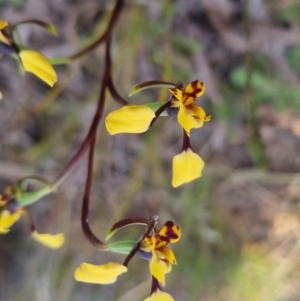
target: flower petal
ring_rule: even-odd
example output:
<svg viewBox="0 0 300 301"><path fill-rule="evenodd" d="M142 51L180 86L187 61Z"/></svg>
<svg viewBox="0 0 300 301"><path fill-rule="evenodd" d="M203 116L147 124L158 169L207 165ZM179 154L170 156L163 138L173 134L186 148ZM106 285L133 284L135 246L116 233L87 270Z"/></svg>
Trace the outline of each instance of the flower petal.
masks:
<svg viewBox="0 0 300 301"><path fill-rule="evenodd" d="M200 97L205 91L205 87L203 83L197 80L190 83L188 83L184 90L184 93L188 94L189 96L195 98L193 99Z"/></svg>
<svg viewBox="0 0 300 301"><path fill-rule="evenodd" d="M182 99L183 95L181 90L179 89L174 88L170 88L169 91L173 94L175 98L181 102L182 102Z"/></svg>
<svg viewBox="0 0 300 301"><path fill-rule="evenodd" d="M155 250L156 243L156 239L155 236L147 236L141 241L140 245L140 249L145 252L149 252L148 253Z"/></svg>
<svg viewBox="0 0 300 301"><path fill-rule="evenodd" d="M147 131L153 118L155 117L155 113L149 108L145 106L125 106L121 108L112 112L107 116L105 120L107 131L112 135L120 133L141 133Z"/></svg>
<svg viewBox="0 0 300 301"><path fill-rule="evenodd" d="M180 238L181 234L181 230L179 226L177 226L174 222L170 221L168 221L161 227L157 234L158 239L164 241L167 243L173 243L177 242Z"/></svg>
<svg viewBox="0 0 300 301"><path fill-rule="evenodd" d="M188 135L189 137L190 135L190 130L193 128L198 128L202 126L203 124L203 120L202 120L197 117L196 118L192 115L191 115L187 109L184 105L185 104L180 103L180 105L178 115L178 121L180 125L181 125Z"/></svg>
<svg viewBox="0 0 300 301"><path fill-rule="evenodd" d="M5 234L9 232L13 224L19 220L23 212L23 211L21 208L12 213L8 210L6 210L4 209L0 214L0 234Z"/></svg>
<svg viewBox="0 0 300 301"><path fill-rule="evenodd" d="M151 274L163 285L161 286L165 286L165 274L169 273L171 271L172 267L170 263L163 260L159 259L155 251L153 252L152 253L152 257L150 261L150 268Z"/></svg>
<svg viewBox="0 0 300 301"><path fill-rule="evenodd" d="M157 290L151 294L152 295L144 300L145 301L174 301L174 300L171 295L162 291L158 289L159 290Z"/></svg>
<svg viewBox="0 0 300 301"><path fill-rule="evenodd" d="M0 42L4 43L9 45L9 43L8 39L4 36L2 32L0 30Z"/></svg>
<svg viewBox="0 0 300 301"><path fill-rule="evenodd" d="M19 54L19 56L23 65L25 70L34 74L42 80L52 87L57 80L57 77L55 71L50 63L46 57L39 53L33 50L22 50Z"/></svg>
<svg viewBox="0 0 300 301"><path fill-rule="evenodd" d="M172 250L165 246L162 247L158 249L156 247L156 251L163 259L167 260L170 264L177 264L177 262L174 254Z"/></svg>
<svg viewBox="0 0 300 301"><path fill-rule="evenodd" d="M186 108L189 114L198 118L202 121L207 122L211 120L211 115L207 115L203 109L203 108L200 107L194 104L189 104L191 105L186 106ZM203 124L202 122L200 126L197 127L201 127L202 125Z"/></svg>
<svg viewBox="0 0 300 301"><path fill-rule="evenodd" d="M173 174L172 183L173 187L177 187L185 183L187 183L197 178L201 177L202 173L202 169L203 169L205 164L203 160L196 154L190 149L186 149L188 150L182 152L181 154L177 155L173 158Z"/></svg>
<svg viewBox="0 0 300 301"><path fill-rule="evenodd" d="M56 235L48 234L41 234L36 231L33 231L31 235L33 239L34 239L40 243L52 249L56 249L60 248L63 244L65 239L64 238L64 234L54 234Z"/></svg>
<svg viewBox="0 0 300 301"><path fill-rule="evenodd" d="M93 265L83 262L76 270L75 273L75 279L78 281L97 284L109 284L114 283L119 275L125 272L127 272L127 267L121 264L113 262L109 262L105 264L99 266Z"/></svg>

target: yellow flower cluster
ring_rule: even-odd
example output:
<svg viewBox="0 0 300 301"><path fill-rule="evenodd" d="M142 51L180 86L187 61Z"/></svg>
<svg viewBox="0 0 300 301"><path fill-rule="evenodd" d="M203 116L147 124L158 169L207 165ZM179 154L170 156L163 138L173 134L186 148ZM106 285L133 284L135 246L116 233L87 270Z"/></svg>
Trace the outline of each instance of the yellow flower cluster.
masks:
<svg viewBox="0 0 300 301"><path fill-rule="evenodd" d="M202 127L204 122L210 121L211 116L206 114L203 108L195 104L196 98L200 97L204 92L205 88L204 84L198 81L194 81L190 83L182 90L175 88L169 89L173 96L169 107L178 110L177 119L183 129L184 135L184 144L181 153L175 156L173 160L173 173L172 184L174 188L186 183L190 182L195 179L201 177L204 165L204 161L196 154L192 151L189 140L190 133L191 129ZM107 130L112 135L123 133L141 133L148 130L156 116L152 109L146 106L129 105L131 106L125 106L117 110L110 113L105 120Z"/></svg>
<svg viewBox="0 0 300 301"><path fill-rule="evenodd" d="M169 294L162 292L159 283L163 286L165 285L165 275L171 271L172 265L176 264L176 259L172 250L166 246L170 243L175 243L180 240L181 232L179 227L171 221L167 221L160 229L160 230L151 235L146 235L139 243L137 252L137 256L149 260L149 266L153 281L151 296L146 299L147 301L151 300L170 301L174 299ZM128 271L127 266L114 262L110 262L98 266L84 262L75 270L75 278L77 281L97 284L110 284L115 282L120 275Z"/></svg>

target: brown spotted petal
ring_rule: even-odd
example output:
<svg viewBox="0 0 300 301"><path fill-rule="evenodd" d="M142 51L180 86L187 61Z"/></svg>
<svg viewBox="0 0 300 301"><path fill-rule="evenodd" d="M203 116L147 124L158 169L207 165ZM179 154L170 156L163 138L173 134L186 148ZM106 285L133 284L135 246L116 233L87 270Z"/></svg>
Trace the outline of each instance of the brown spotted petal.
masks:
<svg viewBox="0 0 300 301"><path fill-rule="evenodd" d="M164 245L165 245L168 243L173 243L177 242L180 238L181 234L181 230L174 222L170 221L169 221L165 223L158 232L157 236L157 240L159 241L156 246L157 247Z"/></svg>
<svg viewBox="0 0 300 301"><path fill-rule="evenodd" d="M167 261L171 264L177 264L177 262L174 254L172 250L165 246L162 247L156 250L156 253L163 259Z"/></svg>

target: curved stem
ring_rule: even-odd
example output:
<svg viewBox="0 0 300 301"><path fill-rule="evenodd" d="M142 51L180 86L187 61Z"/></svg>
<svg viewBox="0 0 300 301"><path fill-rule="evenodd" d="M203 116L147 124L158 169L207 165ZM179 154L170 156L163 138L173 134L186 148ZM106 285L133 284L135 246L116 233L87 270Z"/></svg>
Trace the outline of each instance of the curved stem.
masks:
<svg viewBox="0 0 300 301"><path fill-rule="evenodd" d="M109 90L112 96L116 101L122 105L127 105L129 104L127 100L126 100L120 95L116 89L112 79L111 75L110 73L110 77L108 82L107 87Z"/></svg>
<svg viewBox="0 0 300 301"><path fill-rule="evenodd" d="M102 117L105 103L105 92L107 85L109 81L111 67L110 52L110 39L108 39L106 43L106 57L105 72L101 83L101 87L98 104L98 109L96 113L97 119L97 125L95 129L91 134L90 147L88 161L88 168L82 207L82 213L81 218L82 228L85 235L93 246L100 250L109 250L105 244L94 235L90 227L88 215L89 215L89 208L90 194L92 182L93 161L94 157L94 152L96 137L96 132L98 124Z"/></svg>
<svg viewBox="0 0 300 301"><path fill-rule="evenodd" d="M52 190L56 189L65 179L71 172L75 167L87 150L92 141L97 129L103 113L105 101L105 89L108 83L110 74L111 65L111 61L106 59L106 64L102 82L101 85L101 90L98 102L98 106L91 125L88 133L85 139L81 145L79 149L65 168L58 176L52 185ZM110 49L110 40L108 40L106 44L106 57L109 57Z"/></svg>
<svg viewBox="0 0 300 301"><path fill-rule="evenodd" d="M171 100L169 100L160 107L159 107L155 113L155 117L152 120L149 126L150 128L153 124L157 119L165 110L171 106Z"/></svg>
<svg viewBox="0 0 300 301"><path fill-rule="evenodd" d="M116 4L114 8L108 25L105 31L100 38L99 38L94 42L90 45L76 53L70 56L69 57L70 60L75 60L96 48L97 46L106 41L110 38L112 32L120 16L125 3L125 0L117 0Z"/></svg>
<svg viewBox="0 0 300 301"><path fill-rule="evenodd" d="M158 280L153 276L152 275L152 280L151 289L150 296L159 289L160 290L161 290Z"/></svg>
<svg viewBox="0 0 300 301"><path fill-rule="evenodd" d="M105 243L104 243L95 236L90 228L88 214L89 216L89 204L90 194L92 182L93 160L94 156L94 151L96 139L96 135L94 135L92 140L91 143L89 151L88 164L87 178L86 180L85 189L82 206L81 222L83 231L85 235L93 246L99 250L103 250L108 251L108 248Z"/></svg>

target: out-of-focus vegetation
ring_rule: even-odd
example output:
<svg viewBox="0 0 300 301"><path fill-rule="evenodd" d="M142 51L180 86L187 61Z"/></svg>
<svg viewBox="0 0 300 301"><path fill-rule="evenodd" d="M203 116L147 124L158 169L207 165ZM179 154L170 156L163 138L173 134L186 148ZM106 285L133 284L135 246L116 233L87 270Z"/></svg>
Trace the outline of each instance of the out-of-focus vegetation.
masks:
<svg viewBox="0 0 300 301"><path fill-rule="evenodd" d="M97 142L90 220L96 234L103 238L110 225L123 217L142 216L147 217L153 213L159 214L161 225L170 218L182 227L182 239L173 247L178 263L167 277L166 291L170 292L176 301L232 301L249 300L296 301L300 299L299 284L300 255L299 251L300 139L300 5L298 0L274 1L192 0L158 1L129 1L117 27L113 43L114 77L120 93L125 97L133 84L157 78L168 81L189 81L198 79L204 82L207 88L205 95L198 100L213 120L191 134L193 149L207 162L202 178L176 189L171 188L171 158L181 151L181 129L173 118L161 118L146 134L109 136L102 123ZM0 85L3 96L0 105L0 182L2 187L23 176L34 174L53 180L80 144L88 129L95 107L100 79L102 75L104 50L100 48L83 59L70 65L56 67L59 81L52 90L29 74L21 77L10 58L1 57ZM98 252L86 241L80 227L80 211L86 169L83 161L57 192L31 207L39 229L49 232L63 231L67 238L66 244L59 251L50 251L32 241L27 235L30 231L25 218L12 229L10 235L0 236L0 300L12 301L25 300L99 300L138 301L147 298L150 283L148 263L136 258L129 264L129 273L122 275L116 284L108 286L100 286L75 282L73 274L76 267L83 261L100 264L112 259L122 262L124 257ZM105 28L112 5L112 1L49 1L0 1L0 17L15 22L32 17L50 20L57 27L58 37L52 37L39 28L25 25L21 28L24 43L32 45L49 57L68 55L96 38ZM135 95L130 100L133 104L167 99L167 90L148 90ZM139 232L125 229L121 232L128 238L139 237ZM111 101L105 114L118 107Z"/></svg>

